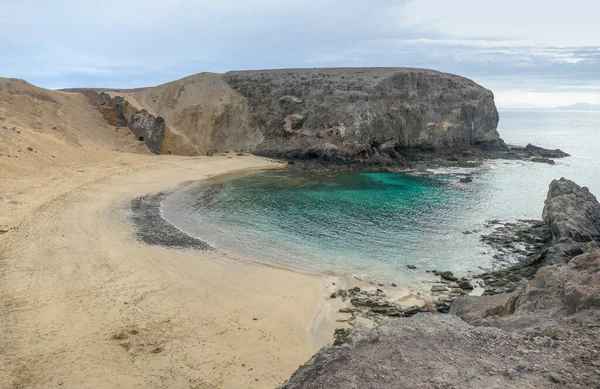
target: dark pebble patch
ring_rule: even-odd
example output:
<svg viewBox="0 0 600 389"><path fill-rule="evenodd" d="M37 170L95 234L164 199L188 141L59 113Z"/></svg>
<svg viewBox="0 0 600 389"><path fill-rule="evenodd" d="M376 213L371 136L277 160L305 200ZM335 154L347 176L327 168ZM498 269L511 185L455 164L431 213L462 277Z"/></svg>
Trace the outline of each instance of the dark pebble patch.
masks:
<svg viewBox="0 0 600 389"><path fill-rule="evenodd" d="M160 211L160 204L170 193L159 193L134 199L130 203L130 211L129 219L132 223L134 227L136 239L153 246L161 246L178 249L212 250L211 246L199 239L190 236L181 231L162 218Z"/></svg>

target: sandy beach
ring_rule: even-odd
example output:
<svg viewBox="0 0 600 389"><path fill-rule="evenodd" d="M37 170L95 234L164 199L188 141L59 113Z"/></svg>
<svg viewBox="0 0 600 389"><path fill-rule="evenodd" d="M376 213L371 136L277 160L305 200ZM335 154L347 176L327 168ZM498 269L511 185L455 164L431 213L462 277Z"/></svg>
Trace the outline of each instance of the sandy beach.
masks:
<svg viewBox="0 0 600 389"><path fill-rule="evenodd" d="M26 174L5 169L0 177L0 229L9 230L0 236L0 329L0 388L274 388L330 340L333 325L323 313L323 304L332 280L328 276L303 274L280 268L234 260L216 251L175 250L142 244L134 239L131 224L127 222L128 202L140 196L170 189L181 183L239 170L274 167L275 163L254 156L178 157L106 152L89 163L44 169L41 165L36 173Z"/></svg>

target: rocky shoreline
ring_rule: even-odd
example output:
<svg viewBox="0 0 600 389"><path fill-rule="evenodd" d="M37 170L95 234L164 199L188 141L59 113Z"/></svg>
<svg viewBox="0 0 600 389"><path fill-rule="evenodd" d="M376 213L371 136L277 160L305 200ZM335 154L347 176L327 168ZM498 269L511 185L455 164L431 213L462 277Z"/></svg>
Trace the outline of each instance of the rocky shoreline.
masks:
<svg viewBox="0 0 600 389"><path fill-rule="evenodd" d="M569 157L569 154L559 149L547 149L530 144L523 146L506 145L501 139L499 145L494 147L478 146L447 147L438 149L415 148L399 150L393 159L389 158L366 160L354 160L335 158L289 158L283 160L290 168L303 171L390 171L413 172L424 172L428 169L439 168L476 168L482 165L487 160L514 160L529 161L533 163L545 163L555 165L555 159ZM373 153L378 153L377 149L373 149Z"/></svg>
<svg viewBox="0 0 600 389"><path fill-rule="evenodd" d="M544 222L526 221L510 224L494 221L498 229L482 239L511 255L518 254L527 259L518 266L483 276L488 294L483 296L459 296L450 304L449 315L439 313L444 311L431 306L412 308L397 307L386 303L382 292L371 294L355 290L346 294L354 307L349 312L353 315L372 315L376 313L391 313L389 320L380 320L383 324L373 329L336 330L336 346L323 349L297 371L280 389L294 389L322 387L332 388L474 388L600 388L600 351L597 347L600 333L600 205L589 191L564 178L551 183L543 214ZM500 279L508 279L511 283L493 285Z"/></svg>

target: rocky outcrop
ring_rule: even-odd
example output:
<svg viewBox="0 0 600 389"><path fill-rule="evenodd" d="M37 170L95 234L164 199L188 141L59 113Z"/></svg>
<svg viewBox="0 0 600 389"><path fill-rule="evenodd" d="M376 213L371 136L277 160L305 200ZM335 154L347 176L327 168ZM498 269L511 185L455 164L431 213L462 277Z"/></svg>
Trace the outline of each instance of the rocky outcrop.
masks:
<svg viewBox="0 0 600 389"><path fill-rule="evenodd" d="M260 129L265 139L255 146L255 152L266 155L290 158L321 158L329 160L391 161L401 159L403 150L478 146L497 146L501 144L497 130L498 116L492 92L465 78L429 70L398 68L358 68L354 69L305 69L232 72L224 74L223 79L246 100L249 126Z"/></svg>
<svg viewBox="0 0 600 389"><path fill-rule="evenodd" d="M493 232L482 236L481 240L494 248L496 252L495 258L499 262L504 262L508 265L503 269L479 275L486 285L485 294L509 293L513 291L523 284L525 279L531 279L540 267L556 264L564 264L576 256L600 246L600 204L595 197L586 187L582 187L567 179L553 180L550 185L543 212L543 220L523 220L516 222L502 222L497 220L489 222L485 227L494 227Z"/></svg>
<svg viewBox="0 0 600 389"><path fill-rule="evenodd" d="M298 369L280 389L383 389L416 388L430 389L451 388L479 389L484 388L512 389L535 388L596 388L597 376L589 358L594 356L594 344L591 340L581 342L583 348L571 347L563 342L549 338L524 337L494 328L474 327L454 316L422 313L409 318L394 319L375 329L355 329L349 335L346 343L342 346L323 349L306 364Z"/></svg>
<svg viewBox="0 0 600 389"><path fill-rule="evenodd" d="M576 256L566 265L558 265L543 267L539 269L532 280L526 283L524 287L512 293L478 297L468 296L460 297L451 305L450 313L459 316L470 324L492 326L510 330L524 329L535 327L547 328L556 327L563 328L567 326L567 321L572 322L592 324L597 323L600 318L600 251L593 251Z"/></svg>
<svg viewBox="0 0 600 389"><path fill-rule="evenodd" d="M138 140L143 141L151 152L155 154L160 154L161 146L166 127L165 120L161 117L156 117L144 109L142 109L134 114L129 121L128 126L133 133L138 137Z"/></svg>
<svg viewBox="0 0 600 389"><path fill-rule="evenodd" d="M118 127L128 127L136 137L137 140L144 142L150 151L155 154L160 154L166 127L165 120L161 117L157 117L144 109L138 110L123 96L117 96L111 97L107 92L99 92L92 90L84 90L79 93L82 93L88 98L89 102L99 110L107 122L112 125Z"/></svg>
<svg viewBox="0 0 600 389"><path fill-rule="evenodd" d="M89 90L80 92L86 96L91 104L98 109L108 123L117 127L127 127L128 122L131 117L136 111L122 96L111 97L108 93Z"/></svg>
<svg viewBox="0 0 600 389"><path fill-rule="evenodd" d="M600 244L600 205L594 195L589 192L588 188L582 187L567 179L563 178L552 181L543 211L543 219L551 229L552 235L552 242L544 256L543 263L548 264L565 263L575 256L580 254L589 249L591 244Z"/></svg>

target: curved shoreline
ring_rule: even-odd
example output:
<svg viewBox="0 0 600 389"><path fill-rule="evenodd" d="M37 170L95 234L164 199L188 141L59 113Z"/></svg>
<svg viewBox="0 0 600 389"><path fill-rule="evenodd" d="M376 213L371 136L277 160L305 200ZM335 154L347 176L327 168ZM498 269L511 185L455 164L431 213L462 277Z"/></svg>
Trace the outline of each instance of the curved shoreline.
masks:
<svg viewBox="0 0 600 389"><path fill-rule="evenodd" d="M257 157L212 158L152 157L113 153L104 162L85 165L76 171L68 169L12 180L11 190L22 190L22 210L5 222L16 227L0 237L2 283L0 287L3 335L0 344L7 359L0 369L0 381L18 387L43 388L61 382L70 387L157 387L189 385L217 385L224 388L272 388L281 383L324 344L316 344L312 333L316 315L321 309L330 280L327 276L303 274L276 267L236 260L216 251L174 250L138 243L125 217L123 205L146 194L167 190L187 180L194 180L248 167L259 168L272 166L273 162Z"/></svg>

